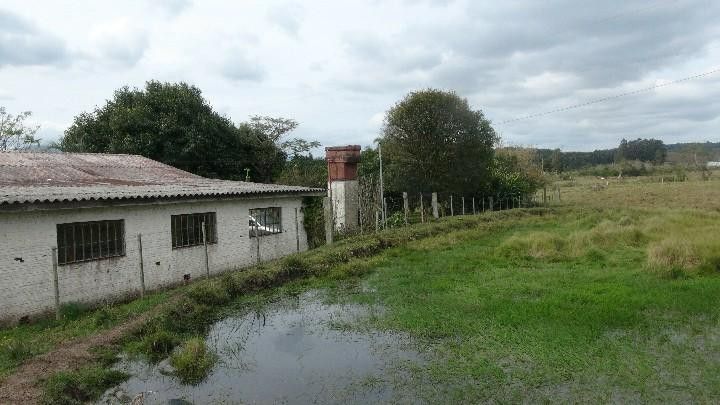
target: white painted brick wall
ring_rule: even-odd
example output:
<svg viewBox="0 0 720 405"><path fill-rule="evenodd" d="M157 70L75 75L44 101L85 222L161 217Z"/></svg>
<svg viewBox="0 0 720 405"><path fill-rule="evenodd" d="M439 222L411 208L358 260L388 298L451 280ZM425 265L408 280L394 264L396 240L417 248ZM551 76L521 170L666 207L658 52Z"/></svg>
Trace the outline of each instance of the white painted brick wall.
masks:
<svg viewBox="0 0 720 405"><path fill-rule="evenodd" d="M137 293L140 288L139 260L137 234L142 232L145 281L148 290L182 282L184 274L190 274L193 279L201 277L205 274L204 246L172 249L171 234L171 215L210 212L216 212L218 243L208 247L210 272L214 274L251 265L256 263L257 240L249 237L248 213L251 208L281 207L283 233L260 237L261 259L265 262L297 251L295 212L297 207L300 251L307 250L307 239L303 224L300 197L270 198L123 206L117 207L15 212L0 212L0 321L11 321L25 315L31 315L54 309L52 278L51 248L57 245L56 225L63 223L123 219L125 223L126 256L58 266L59 289L61 302L97 302Z"/></svg>

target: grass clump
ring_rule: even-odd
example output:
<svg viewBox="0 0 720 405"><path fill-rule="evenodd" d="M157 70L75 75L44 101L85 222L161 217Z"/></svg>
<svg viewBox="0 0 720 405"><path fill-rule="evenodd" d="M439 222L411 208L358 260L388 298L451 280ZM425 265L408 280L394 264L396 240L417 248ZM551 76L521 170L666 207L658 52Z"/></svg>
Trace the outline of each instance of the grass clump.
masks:
<svg viewBox="0 0 720 405"><path fill-rule="evenodd" d="M201 282L190 288L186 293L187 296L197 303L211 306L216 305L222 305L228 303L231 298L227 290L223 284L214 280L212 281L207 281Z"/></svg>
<svg viewBox="0 0 720 405"><path fill-rule="evenodd" d="M698 267L702 262L696 246L687 240L675 238L668 238L652 244L648 247L647 254L647 267L653 272L662 276L672 278L676 278Z"/></svg>
<svg viewBox="0 0 720 405"><path fill-rule="evenodd" d="M566 257L567 241L559 235L549 232L537 231L519 235L512 236L505 240L497 249L502 256L510 258L516 256L527 258L539 259L556 260Z"/></svg>
<svg viewBox="0 0 720 405"><path fill-rule="evenodd" d="M291 256L283 260L281 267L281 273L286 277L291 279L305 275L309 273L309 267L307 263L296 256Z"/></svg>
<svg viewBox="0 0 720 405"><path fill-rule="evenodd" d="M94 366L70 372L59 372L54 374L43 383L44 387L44 392L42 400L43 404L64 405L68 405L83 404L98 399L107 389L124 381L130 376L120 371Z"/></svg>
<svg viewBox="0 0 720 405"><path fill-rule="evenodd" d="M186 341L179 349L174 351L170 358L170 363L175 370L174 375L184 384L197 384L203 381L211 371L218 357L208 349L204 339L197 336Z"/></svg>
<svg viewBox="0 0 720 405"><path fill-rule="evenodd" d="M81 303L77 302L69 302L61 305L60 308L60 316L62 320L69 321L73 321L78 319L84 314L88 312L89 308L86 304Z"/></svg>
<svg viewBox="0 0 720 405"><path fill-rule="evenodd" d="M147 357L150 362L157 362L167 357L180 342L178 336L165 330L157 330L142 337L138 351Z"/></svg>

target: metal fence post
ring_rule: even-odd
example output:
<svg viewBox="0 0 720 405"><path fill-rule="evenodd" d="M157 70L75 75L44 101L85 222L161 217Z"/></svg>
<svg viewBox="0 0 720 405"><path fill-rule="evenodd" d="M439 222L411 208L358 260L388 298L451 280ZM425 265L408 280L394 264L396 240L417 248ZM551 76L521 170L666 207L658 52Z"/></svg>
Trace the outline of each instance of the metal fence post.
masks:
<svg viewBox="0 0 720 405"><path fill-rule="evenodd" d="M51 252L52 262L53 280L52 278L53 284L54 294L55 314L56 320L60 320L61 317L60 312L59 284L58 275L57 247L52 247Z"/></svg>

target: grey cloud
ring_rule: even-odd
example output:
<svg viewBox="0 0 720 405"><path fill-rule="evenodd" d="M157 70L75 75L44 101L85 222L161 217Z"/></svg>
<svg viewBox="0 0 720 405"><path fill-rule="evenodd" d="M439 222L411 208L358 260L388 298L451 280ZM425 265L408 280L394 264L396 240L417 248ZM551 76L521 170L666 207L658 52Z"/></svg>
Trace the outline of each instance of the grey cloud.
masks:
<svg viewBox="0 0 720 405"><path fill-rule="evenodd" d="M223 62L220 70L223 76L231 80L238 81L249 81L260 82L265 76L265 71L262 66L248 58L242 51L231 51Z"/></svg>
<svg viewBox="0 0 720 405"><path fill-rule="evenodd" d="M299 30L301 26L301 20L302 8L296 4L284 4L282 5L273 7L268 12L268 20L279 27L289 35L294 37L298 35Z"/></svg>
<svg viewBox="0 0 720 405"><path fill-rule="evenodd" d="M6 11L0 10L0 66L59 65L66 63L68 58L68 52L64 42L60 39L39 29L32 23L16 15Z"/></svg>

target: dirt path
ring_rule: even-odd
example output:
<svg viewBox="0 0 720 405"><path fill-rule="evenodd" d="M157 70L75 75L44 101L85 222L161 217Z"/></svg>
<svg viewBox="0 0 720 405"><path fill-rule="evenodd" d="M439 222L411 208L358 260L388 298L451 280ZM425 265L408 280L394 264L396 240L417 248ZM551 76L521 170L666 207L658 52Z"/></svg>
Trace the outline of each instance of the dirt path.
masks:
<svg viewBox="0 0 720 405"><path fill-rule="evenodd" d="M93 361L94 357L90 349L109 345L119 341L122 337L143 325L148 319L159 311L167 302L141 315L140 315L112 328L93 335L69 341L49 352L30 359L22 365L11 375L6 378L0 386L0 404L38 404L42 395L42 389L38 386L37 382L59 371L65 371L76 370Z"/></svg>

